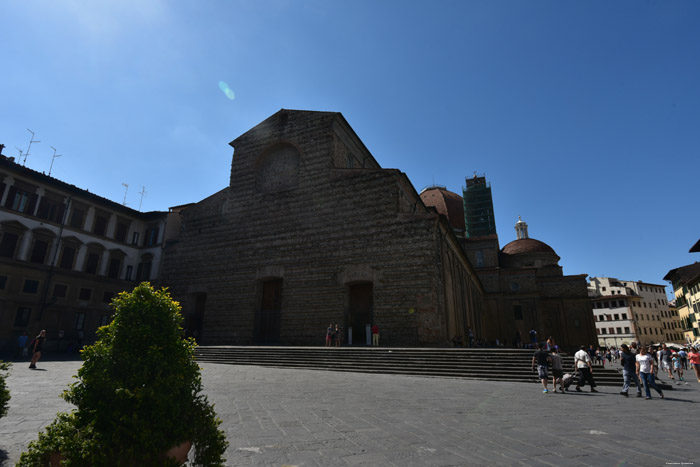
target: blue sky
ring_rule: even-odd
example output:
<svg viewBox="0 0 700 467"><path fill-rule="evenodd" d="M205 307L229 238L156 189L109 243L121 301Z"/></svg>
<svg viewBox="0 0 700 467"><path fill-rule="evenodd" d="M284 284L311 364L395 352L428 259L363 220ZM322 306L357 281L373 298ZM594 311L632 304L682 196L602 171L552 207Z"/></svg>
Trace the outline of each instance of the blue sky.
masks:
<svg viewBox="0 0 700 467"><path fill-rule="evenodd" d="M530 225L530 236L549 243L559 254L566 274L586 274L660 283L668 270L700 259L687 251L700 237L698 181L700 157L700 2L692 1L375 1L278 0L242 1L45 1L15 2L0 0L3 35L0 45L0 142L6 145L5 155L16 156L28 146L31 130L37 133L26 166L48 173L54 146L62 157L55 159L51 175L121 203L128 183L127 205L138 209L144 185L143 211L158 210L202 199L228 185L232 150L227 143L282 108L341 112L382 166L407 173L417 190L436 183L460 194L466 177L478 171L491 183L501 247L514 239L518 214ZM222 80L231 88L227 96L218 85Z"/></svg>

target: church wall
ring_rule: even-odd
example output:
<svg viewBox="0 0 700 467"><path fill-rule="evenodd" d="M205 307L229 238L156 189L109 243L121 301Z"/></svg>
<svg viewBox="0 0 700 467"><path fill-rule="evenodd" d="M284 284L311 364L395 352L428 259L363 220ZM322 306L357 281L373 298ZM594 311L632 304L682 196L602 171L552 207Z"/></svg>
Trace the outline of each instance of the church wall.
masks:
<svg viewBox="0 0 700 467"><path fill-rule="evenodd" d="M322 345L328 322L346 326L350 285L371 282L374 320L381 329L382 345L442 345L446 343L443 275L440 271L440 241L436 214L428 213L420 202L408 203L404 176L396 170L337 168L349 154L375 164L358 141L351 149L352 131L340 132L328 114L290 112L286 117L280 112L232 143L235 147L230 188L183 210L180 238L166 249L163 279L188 314L195 304L195 294L207 293L201 341L206 344L253 344L256 313L260 311L264 279L282 278L279 344Z"/></svg>

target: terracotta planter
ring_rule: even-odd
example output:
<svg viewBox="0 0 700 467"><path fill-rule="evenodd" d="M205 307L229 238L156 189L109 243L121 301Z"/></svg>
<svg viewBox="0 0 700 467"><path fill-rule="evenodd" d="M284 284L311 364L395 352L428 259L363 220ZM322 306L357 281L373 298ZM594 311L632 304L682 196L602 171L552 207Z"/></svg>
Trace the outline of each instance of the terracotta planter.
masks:
<svg viewBox="0 0 700 467"><path fill-rule="evenodd" d="M170 458L183 465L187 460L188 454L192 446L192 441L188 440L181 444L174 446L165 453L165 457ZM54 452L49 453L49 467L59 467L63 457L60 452L52 451Z"/></svg>
<svg viewBox="0 0 700 467"><path fill-rule="evenodd" d="M180 463L186 463L188 454L192 446L192 441L188 440L180 444L175 446L170 449L165 453L165 457L171 458Z"/></svg>

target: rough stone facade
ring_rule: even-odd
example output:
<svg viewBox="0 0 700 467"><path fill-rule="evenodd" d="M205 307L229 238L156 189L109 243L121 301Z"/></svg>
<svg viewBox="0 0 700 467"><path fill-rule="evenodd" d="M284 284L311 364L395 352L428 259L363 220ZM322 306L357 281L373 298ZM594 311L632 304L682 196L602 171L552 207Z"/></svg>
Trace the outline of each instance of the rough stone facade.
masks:
<svg viewBox="0 0 700 467"><path fill-rule="evenodd" d="M434 210L426 207L405 175L396 169L382 169L339 113L282 110L230 143L235 149L231 169L230 186L200 202L178 208L181 218L180 233L167 244L160 279L182 303L189 331L205 344L261 344L322 345L328 323L338 323L346 345L352 328L352 344L366 344L366 325L378 324L383 346L447 345L455 335L465 335L467 326L483 332L483 288L447 221Z"/></svg>

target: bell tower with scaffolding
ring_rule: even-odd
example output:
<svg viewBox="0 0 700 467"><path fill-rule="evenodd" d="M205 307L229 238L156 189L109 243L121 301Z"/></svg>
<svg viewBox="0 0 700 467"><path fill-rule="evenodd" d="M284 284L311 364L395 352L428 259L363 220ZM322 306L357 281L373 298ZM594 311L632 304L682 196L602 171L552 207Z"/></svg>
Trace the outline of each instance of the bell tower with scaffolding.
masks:
<svg viewBox="0 0 700 467"><path fill-rule="evenodd" d="M465 224L466 228L465 237L470 238L496 235L495 219L493 205L491 187L486 181L485 176L479 176L475 173L473 178L466 178L466 186L463 190L464 210Z"/></svg>

